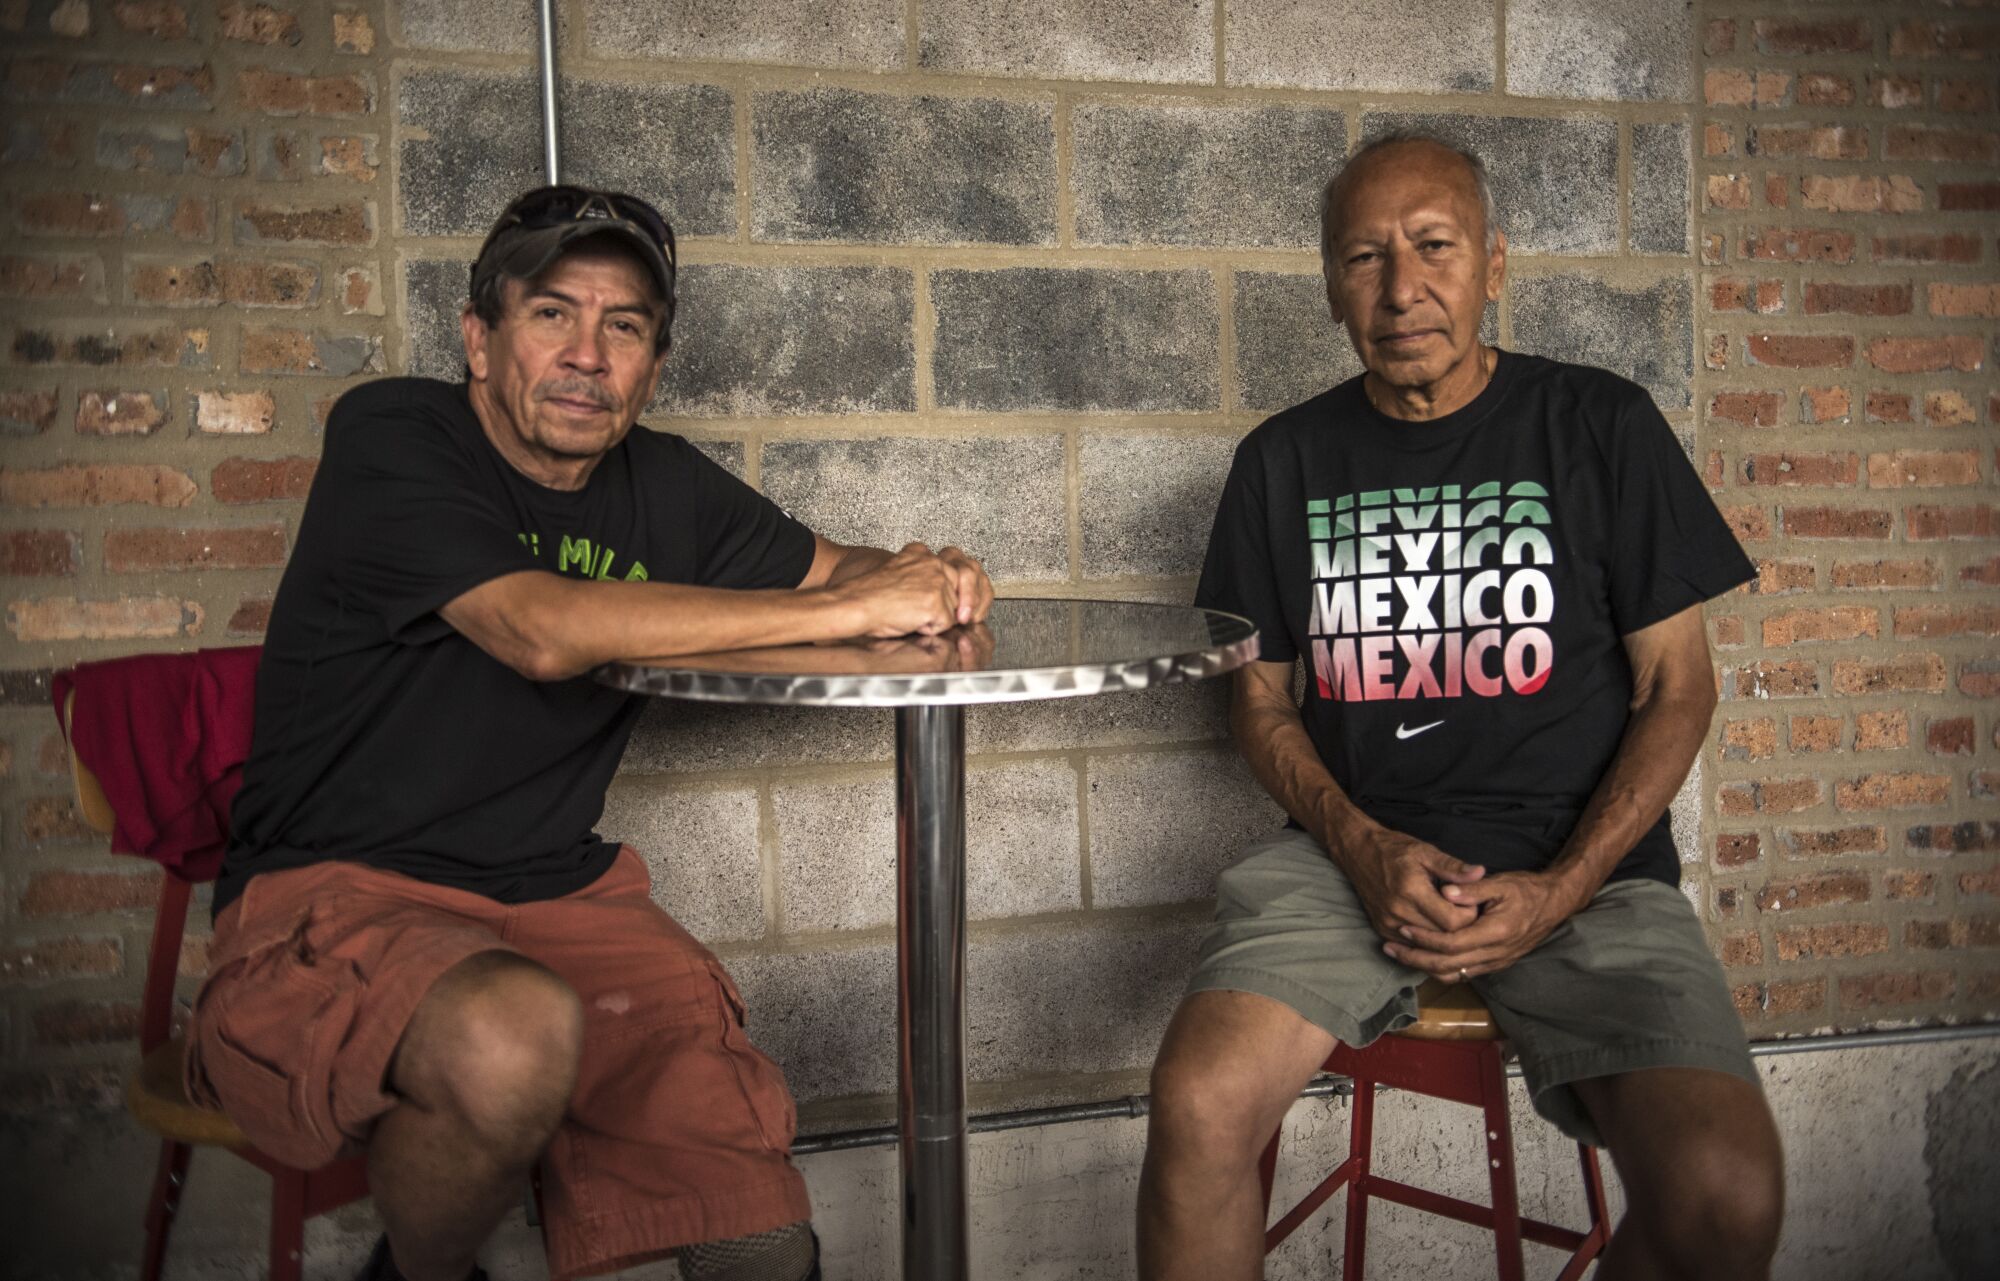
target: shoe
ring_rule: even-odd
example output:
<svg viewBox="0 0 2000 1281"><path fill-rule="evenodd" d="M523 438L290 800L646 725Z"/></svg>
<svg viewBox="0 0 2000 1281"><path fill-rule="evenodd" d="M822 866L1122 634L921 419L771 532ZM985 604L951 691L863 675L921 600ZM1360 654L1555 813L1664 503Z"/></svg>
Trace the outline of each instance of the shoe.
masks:
<svg viewBox="0 0 2000 1281"><path fill-rule="evenodd" d="M386 1235L379 1237L367 1261L355 1277L353 1281L407 1281L397 1268L392 1257ZM466 1281L488 1281L487 1274L475 1264Z"/></svg>

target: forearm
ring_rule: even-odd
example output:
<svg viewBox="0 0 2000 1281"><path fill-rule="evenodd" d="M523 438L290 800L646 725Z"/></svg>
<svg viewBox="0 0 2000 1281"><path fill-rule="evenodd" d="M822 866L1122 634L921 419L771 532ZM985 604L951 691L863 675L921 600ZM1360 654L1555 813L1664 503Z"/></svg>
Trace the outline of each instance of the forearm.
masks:
<svg viewBox="0 0 2000 1281"><path fill-rule="evenodd" d="M1232 699L1230 722L1233 739L1261 786L1299 823L1326 844L1336 863L1341 865L1354 838L1376 825L1353 803L1326 768L1293 705L1264 697L1248 696L1239 688Z"/></svg>
<svg viewBox="0 0 2000 1281"><path fill-rule="evenodd" d="M833 565L826 581L826 586L837 586L863 574L870 572L887 563L895 553L879 548L864 546L841 546L839 558Z"/></svg>

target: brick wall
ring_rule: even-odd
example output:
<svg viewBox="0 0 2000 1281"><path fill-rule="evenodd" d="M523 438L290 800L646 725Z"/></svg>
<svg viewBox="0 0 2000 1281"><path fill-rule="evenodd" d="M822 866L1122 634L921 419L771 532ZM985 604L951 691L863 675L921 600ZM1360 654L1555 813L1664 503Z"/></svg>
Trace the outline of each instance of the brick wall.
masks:
<svg viewBox="0 0 2000 1281"><path fill-rule="evenodd" d="M1994 19L1945 5L1666 5L1647 0L1404 0L1364 25L1280 0L723 2L662 7L642 0L567 0L562 8L566 176L649 194L684 234L684 302L674 357L648 420L683 432L834 538L962 541L1014 592L1185 600L1233 441L1263 417L1356 369L1326 318L1313 245L1316 184L1361 139L1399 123L1441 128L1486 150L1516 256L1490 333L1509 346L1603 364L1643 382L1693 448L1765 576L1713 612L1726 704L1680 824L1686 869L1757 1036L1995 1012L1994 723L1993 393ZM5 41L0 519L7 610L0 734L0 1057L9 1101L109 1102L130 1035L153 879L79 827L45 708L45 671L85 657L256 640L311 476L325 409L342 389L381 372L457 373L455 315L468 261L498 205L541 172L530 7L469 0L0 0ZM976 1102L1129 1089L1172 1006L1215 869L1274 815L1223 742L1221 689L1213 686L972 713L972 1059ZM750 996L757 1032L824 1116L893 1083L891 736L884 714L658 706L637 735L603 825L653 855L662 900L727 956Z"/></svg>

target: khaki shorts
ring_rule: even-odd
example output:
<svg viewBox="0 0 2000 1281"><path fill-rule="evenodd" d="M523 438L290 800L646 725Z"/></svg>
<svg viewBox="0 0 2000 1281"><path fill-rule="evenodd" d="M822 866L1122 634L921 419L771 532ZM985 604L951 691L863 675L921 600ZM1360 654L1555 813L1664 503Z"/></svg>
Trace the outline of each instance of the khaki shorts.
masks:
<svg viewBox="0 0 2000 1281"><path fill-rule="evenodd" d="M313 1169L365 1144L376 1119L398 1103L385 1081L390 1059L420 1001L443 972L480 951L510 950L547 966L577 991L585 1010L585 1045L569 1113L541 1161L550 1274L567 1278L627 1266L688 1244L761 1232L810 1217L805 1184L788 1159L796 1115L779 1069L745 1039L741 998L720 962L651 901L644 862L628 847L594 884L563 898L513 905L343 861L257 875L217 919L210 968L188 1033L187 1083L191 1098L223 1109L259 1149L298 1168Z"/></svg>
<svg viewBox="0 0 2000 1281"><path fill-rule="evenodd" d="M1725 1071L1761 1087L1720 966L1711 954L1690 902L1677 890L1657 881L1633 879L1606 884L1586 908L1557 928L1537 949L1505 970L1469 980L1520 1060L1535 1110L1573 1138L1596 1145L1600 1140L1570 1082L1650 1068L1683 1067ZM1315 839L1294 829L1257 844L1218 878L1216 919L1205 936L1188 991L1243 990L1278 1000L1346 1045L1361 1046L1416 1019L1415 989L1428 975L1391 960L1350 884Z"/></svg>

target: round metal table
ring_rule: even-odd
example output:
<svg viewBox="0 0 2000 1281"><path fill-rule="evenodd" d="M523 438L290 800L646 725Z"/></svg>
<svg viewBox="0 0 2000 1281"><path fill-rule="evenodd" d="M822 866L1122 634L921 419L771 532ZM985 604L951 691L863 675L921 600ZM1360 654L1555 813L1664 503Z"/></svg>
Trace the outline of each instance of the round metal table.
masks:
<svg viewBox="0 0 2000 1281"><path fill-rule="evenodd" d="M647 695L731 703L895 708L898 870L897 942L902 1254L905 1281L961 1281L968 1276L964 1046L964 970L966 953L964 708L969 704L1077 697L1192 681L1228 672L1257 658L1258 634L1247 620L1217 611L1129 602L1016 598L997 600L986 623L936 637L753 649L606 665L593 675L605 684Z"/></svg>

